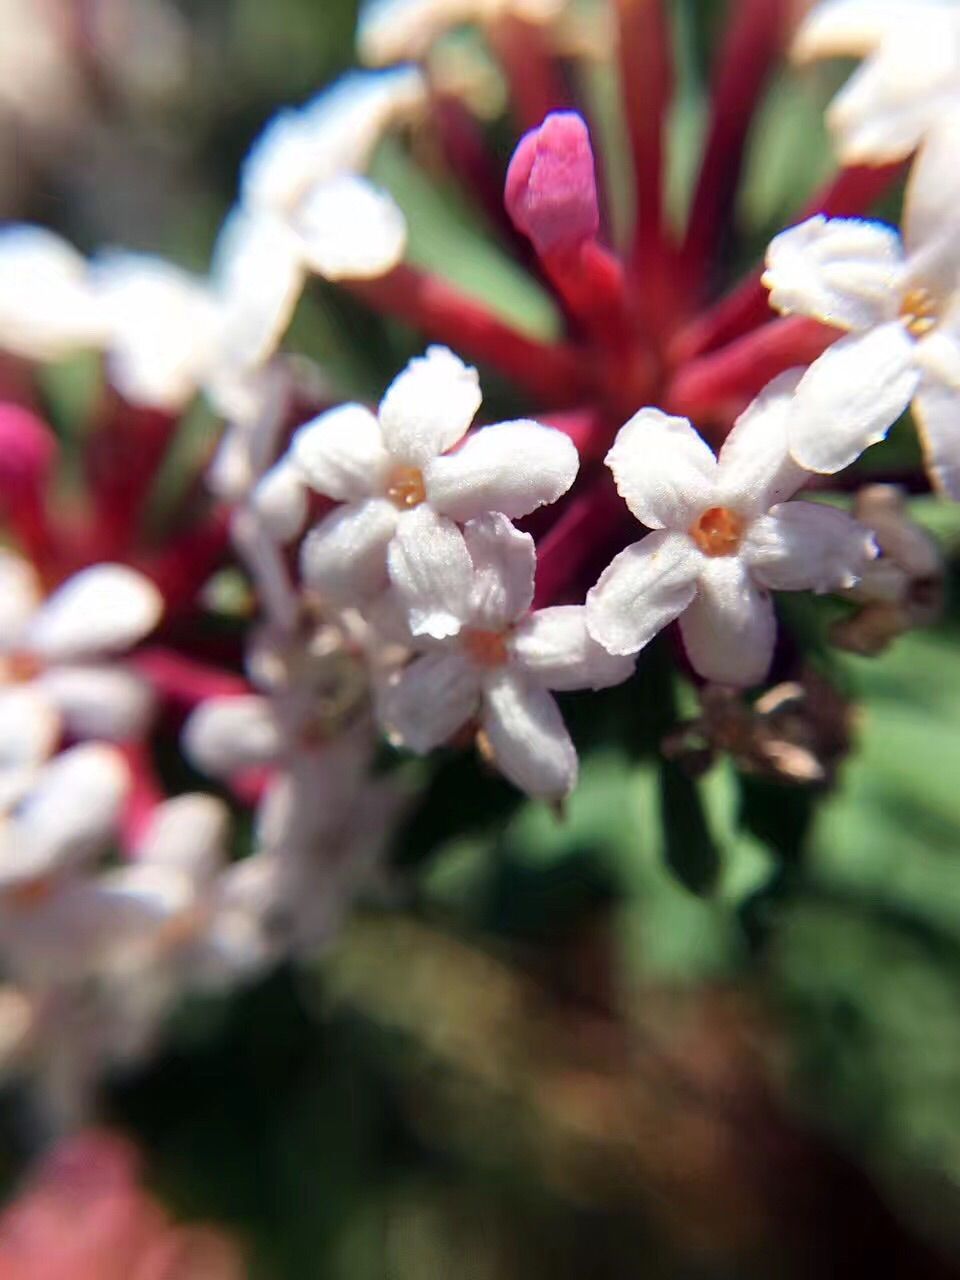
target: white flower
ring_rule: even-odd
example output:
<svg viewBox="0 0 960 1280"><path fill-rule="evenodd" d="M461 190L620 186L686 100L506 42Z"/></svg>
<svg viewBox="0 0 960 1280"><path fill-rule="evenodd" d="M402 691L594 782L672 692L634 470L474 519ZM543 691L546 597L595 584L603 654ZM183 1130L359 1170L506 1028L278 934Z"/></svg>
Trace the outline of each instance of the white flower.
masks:
<svg viewBox="0 0 960 1280"><path fill-rule="evenodd" d="M510 15L530 23L544 25L559 19L570 0L367 0L361 11L358 27L358 47L361 59L369 65L380 66L401 61L422 59L438 39L452 28L468 24L485 24Z"/></svg>
<svg viewBox="0 0 960 1280"><path fill-rule="evenodd" d="M578 468L577 450L563 433L527 420L497 424L475 432L454 452L447 452L463 439L482 401L477 373L444 347L432 347L393 381L380 406L378 417L356 403L323 414L295 433L292 455L312 487L342 504L308 535L301 550L304 580L330 599L353 600L371 597L391 582L407 607L412 634L443 638L459 631L463 581L471 574L470 557L458 524L494 510L516 519L560 497L572 484Z"/></svg>
<svg viewBox="0 0 960 1280"><path fill-rule="evenodd" d="M376 73L353 72L298 109L285 109L269 123L248 154L241 176L241 200L246 209L271 216L294 233L305 265L330 280L377 277L392 269L402 258L406 243L406 225L402 214L390 196L359 175L367 167L377 144L388 130L420 112L425 100L425 85L419 72L411 67Z"/></svg>
<svg viewBox="0 0 960 1280"><path fill-rule="evenodd" d="M0 551L0 744L0 803L7 788L18 789L38 764L50 754L63 731L75 738L129 739L142 733L153 709L149 686L131 671L105 660L138 642L152 630L162 614L163 601L155 586L139 572L119 564L99 564L78 572L43 600L31 565L9 551Z"/></svg>
<svg viewBox="0 0 960 1280"><path fill-rule="evenodd" d="M85 260L75 249L54 233L32 225L12 224L0 229L0 348L31 360L55 360L81 350L99 346L107 340L107 319L101 299L89 279Z"/></svg>
<svg viewBox="0 0 960 1280"><path fill-rule="evenodd" d="M916 149L945 113L960 105L960 9L954 0L825 0L814 8L801 26L792 52L800 62L826 57L860 57L865 60L827 110L827 120L843 164L880 164L903 159Z"/></svg>
<svg viewBox="0 0 960 1280"><path fill-rule="evenodd" d="M123 758L116 749L97 742L72 747L37 768L17 795L8 793L0 804L0 897L10 910L32 900L34 887L42 899L48 880L68 868L84 862L101 853L114 836L130 778Z"/></svg>
<svg viewBox="0 0 960 1280"><path fill-rule="evenodd" d="M562 606L530 612L537 558L532 537L515 529L505 515L489 514L466 523L463 534L470 563L458 582L458 635L434 645L395 676L382 693L377 713L394 742L422 754L449 740L462 727L476 719L498 767L513 783L531 795L560 798L574 788L577 772L577 755L550 690L597 689L620 683L631 674L632 660L612 656L588 636L583 606Z"/></svg>
<svg viewBox="0 0 960 1280"><path fill-rule="evenodd" d="M303 278L297 242L282 222L236 209L226 220L217 243L209 279L195 277L157 257L124 253L103 254L90 265L90 281L107 318L106 352L111 381L129 401L171 411L180 410L203 389L218 413L246 421L262 414L265 401L276 394L272 385L265 384L261 371L286 329L302 288Z"/></svg>
<svg viewBox="0 0 960 1280"><path fill-rule="evenodd" d="M960 236L956 203L946 199L956 182L942 188L941 177L956 170L955 153L937 138L935 149L912 178L907 198L903 242L895 229L875 222L817 216L778 235L769 246L764 280L773 306L782 312L808 315L850 332L818 358L800 382L788 426L791 451L802 466L818 472L833 473L852 463L865 448L881 439L912 400L931 476L940 489L960 498Z"/></svg>
<svg viewBox="0 0 960 1280"><path fill-rule="evenodd" d="M587 623L592 636L614 654L636 653L664 627L678 617L686 651L694 668L709 681L744 686L761 682L769 667L775 642L775 619L769 591L809 589L825 592L854 585L875 550L869 533L842 511L810 502L782 502L799 488L806 477L787 452L786 422L799 371L791 371L774 380L738 420L717 457L685 418L668 417L656 409L643 409L621 429L607 459L620 493L636 518L654 531L616 556L587 597Z"/></svg>

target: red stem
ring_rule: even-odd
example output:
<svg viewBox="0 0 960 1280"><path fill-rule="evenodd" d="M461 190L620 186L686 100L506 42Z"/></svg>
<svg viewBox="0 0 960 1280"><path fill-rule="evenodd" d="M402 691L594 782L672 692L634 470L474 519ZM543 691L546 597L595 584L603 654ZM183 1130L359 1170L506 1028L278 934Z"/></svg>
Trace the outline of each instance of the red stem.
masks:
<svg viewBox="0 0 960 1280"><path fill-rule="evenodd" d="M405 263L380 280L350 283L352 292L376 310L398 317L431 338L445 342L461 354L487 364L522 387L525 391L557 408L570 407L590 393L591 380L578 352L571 346L545 343L526 336L491 312L484 304L462 293L445 280Z"/></svg>
<svg viewBox="0 0 960 1280"><path fill-rule="evenodd" d="M219 506L211 512L204 521L189 529L178 540L158 553L133 557L133 564L154 581L164 597L167 621L177 614L192 607L201 588L222 561L229 547L231 509Z"/></svg>
<svg viewBox="0 0 960 1280"><path fill-rule="evenodd" d="M559 70L559 65L547 46L542 28L532 23L508 15L489 25L489 39L508 83L514 121L521 132L540 125L548 113L570 106L569 93Z"/></svg>
<svg viewBox="0 0 960 1280"><path fill-rule="evenodd" d="M682 253L687 281L702 281L706 266L728 222L734 203L749 129L769 77L780 56L789 21L789 0L738 0L721 49L713 80L710 127Z"/></svg>
<svg viewBox="0 0 960 1280"><path fill-rule="evenodd" d="M178 424L178 418L169 413L133 406L111 393L102 404L96 424L84 452L84 467L94 506L97 529L105 547L114 555L135 543L144 505Z"/></svg>
<svg viewBox="0 0 960 1280"><path fill-rule="evenodd" d="M561 517L538 543L536 588L533 608L540 608L572 600L580 601L592 581L584 581L594 570L598 576L604 564L623 543L623 533L628 524L628 513L608 474L602 474L572 499Z"/></svg>
<svg viewBox="0 0 960 1280"><path fill-rule="evenodd" d="M189 712L193 707L209 698L239 696L251 693L251 688L245 678L237 674L199 662L174 650L163 647L151 647L135 653L127 663L149 681L158 694L171 708L180 713Z"/></svg>
<svg viewBox="0 0 960 1280"><path fill-rule="evenodd" d="M761 282L762 268L758 268L730 292L678 334L670 349L671 362L678 365L725 345L773 317L768 304L768 294ZM877 167L855 167L841 170L810 200L797 217L801 221L817 213L835 217L864 215L901 178L905 165L897 164Z"/></svg>
<svg viewBox="0 0 960 1280"><path fill-rule="evenodd" d="M769 381L789 368L808 365L842 335L839 331L803 317L790 317L764 325L715 352L708 353L681 368L667 388L664 398L668 412L685 415L701 425L719 427L723 431Z"/></svg>
<svg viewBox="0 0 960 1280"><path fill-rule="evenodd" d="M662 0L617 0L621 85L628 136L633 160L637 204L632 263L642 273L660 259L666 246L663 213L665 165L665 126L674 88L673 59L670 27Z"/></svg>

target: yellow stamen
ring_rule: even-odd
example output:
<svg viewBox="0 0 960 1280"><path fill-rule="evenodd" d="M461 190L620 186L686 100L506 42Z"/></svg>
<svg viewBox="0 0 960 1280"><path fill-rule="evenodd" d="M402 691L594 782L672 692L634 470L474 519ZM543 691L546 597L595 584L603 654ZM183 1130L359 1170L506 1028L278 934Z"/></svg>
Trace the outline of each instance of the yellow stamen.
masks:
<svg viewBox="0 0 960 1280"><path fill-rule="evenodd" d="M734 555L738 550L745 526L745 520L736 512L724 507L713 507L704 511L689 529L689 533L701 551L711 557Z"/></svg>

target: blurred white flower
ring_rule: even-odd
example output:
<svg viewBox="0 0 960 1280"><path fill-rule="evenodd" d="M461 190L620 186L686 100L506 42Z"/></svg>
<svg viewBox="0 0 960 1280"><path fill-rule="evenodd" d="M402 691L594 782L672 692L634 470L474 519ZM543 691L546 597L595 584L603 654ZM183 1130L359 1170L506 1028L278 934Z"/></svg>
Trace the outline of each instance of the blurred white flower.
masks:
<svg viewBox="0 0 960 1280"><path fill-rule="evenodd" d="M534 796L561 798L575 786L578 756L550 690L600 689L627 679L634 665L630 658L612 656L587 633L585 611L582 606L562 606L530 612L537 555L532 537L515 529L504 515L490 514L466 523L463 533L470 566L459 580L456 616L460 626L455 636L432 644L387 684L379 700L378 715L392 741L423 755L451 738L464 726L476 720L498 768L518 787Z"/></svg>
<svg viewBox="0 0 960 1280"><path fill-rule="evenodd" d="M0 794L29 780L33 768L50 754L63 732L71 737L122 740L136 737L145 730L153 708L149 687L141 678L110 659L144 638L158 623L164 603L155 586L139 572L119 564L98 564L78 572L44 600L31 565L11 552L0 550L0 775Z"/></svg>
<svg viewBox="0 0 960 1280"><path fill-rule="evenodd" d="M366 600L384 589L389 581L403 599L412 635L455 636L461 626L462 586L472 571L469 553L458 524L494 510L516 519L560 497L573 484L578 468L577 450L565 434L525 419L476 430L455 452L448 452L465 437L481 402L478 374L444 347L430 347L425 357L414 359L389 387L376 416L360 404L349 404L321 415L298 430L291 446L293 457L311 487L342 504L310 532L302 545L301 564L304 581L329 599L347 601Z"/></svg>
<svg viewBox="0 0 960 1280"><path fill-rule="evenodd" d="M791 451L802 466L831 474L850 464L865 448L881 439L912 401L931 477L940 490L960 499L960 221L952 193L956 194L955 165L939 133L929 144L933 149L915 169L907 195L903 240L895 229L876 222L817 216L776 236L769 247L764 278L772 305L783 313L801 313L850 332L820 355L800 382L788 424Z"/></svg>
<svg viewBox="0 0 960 1280"><path fill-rule="evenodd" d="M24 358L32 360L56 360L79 350L101 347L107 340L108 322L102 299L92 284L85 259L61 237L40 227L26 224L9 224L0 229L0 347Z"/></svg>
<svg viewBox="0 0 960 1280"><path fill-rule="evenodd" d="M412 68L398 68L385 72L352 72L299 108L282 110L266 127L247 155L241 178L241 203L245 210L272 217L295 237L304 266L331 280L377 277L392 269L402 258L406 243L406 223L394 200L361 175L385 133L416 115L425 105L425 84L419 72Z"/></svg>
<svg viewBox="0 0 960 1280"><path fill-rule="evenodd" d="M437 40L453 27L469 24L485 24L504 17L515 17L530 23L544 25L556 21L568 6L570 0L367 0L361 11L358 27L358 50L362 61L375 66L423 58Z"/></svg>
<svg viewBox="0 0 960 1280"><path fill-rule="evenodd" d="M960 106L960 7L952 0L822 0L803 22L792 49L796 60L804 62L825 57L858 57L864 60L828 109L827 121L843 164L880 164L899 160L914 152L945 112Z"/></svg>
<svg viewBox="0 0 960 1280"><path fill-rule="evenodd" d="M719 683L746 686L758 683L768 673L777 630L769 590L810 590L826 592L853 585L876 552L869 532L846 514L831 507L807 502L783 502L802 486L806 473L791 459L787 446L787 423L801 370L792 370L773 381L738 420L717 457L686 419L670 417L655 409L643 409L621 429L606 461L632 514L654 531L616 556L587 596L587 623L592 636L614 654L636 653L671 621L678 619L687 656L701 676Z"/></svg>

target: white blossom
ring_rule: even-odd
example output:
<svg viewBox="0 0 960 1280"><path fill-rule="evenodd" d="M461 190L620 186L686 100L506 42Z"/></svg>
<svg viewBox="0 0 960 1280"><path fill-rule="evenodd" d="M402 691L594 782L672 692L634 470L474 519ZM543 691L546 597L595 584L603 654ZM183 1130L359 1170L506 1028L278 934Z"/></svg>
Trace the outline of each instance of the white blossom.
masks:
<svg viewBox="0 0 960 1280"><path fill-rule="evenodd" d="M301 563L305 581L330 599L363 600L383 590L389 580L404 601L412 634L443 638L459 631L463 581L471 572L470 557L458 524L494 510L516 519L561 496L572 484L578 468L577 450L562 432L525 420L496 424L472 433L457 450L450 452L464 437L482 401L477 373L444 347L430 347L425 357L413 360L388 389L376 416L361 405L349 404L321 415L298 430L291 445L294 458L311 487L342 504L309 533L303 545Z"/></svg>
<svg viewBox="0 0 960 1280"><path fill-rule="evenodd" d="M952 150L939 135L930 142L935 148L912 177L907 197L902 240L896 230L878 222L817 216L776 236L769 247L764 278L772 305L781 312L807 315L849 332L815 361L799 384L788 426L791 450L801 466L831 474L850 464L867 447L881 439L912 401L931 477L941 490L960 498L960 227L956 203L948 197L956 188Z"/></svg>
<svg viewBox="0 0 960 1280"><path fill-rule="evenodd" d="M470 563L458 582L457 619L460 625L456 634L431 645L388 683L379 700L378 714L392 741L422 755L450 739L465 725L476 722L499 769L518 787L537 797L561 798L573 788L577 774L577 754L550 690L599 689L622 682L632 672L632 659L612 656L588 635L583 606L560 606L531 612L536 561L533 539L515 528L503 514L489 514L467 522L463 532Z"/></svg>
<svg viewBox="0 0 960 1280"><path fill-rule="evenodd" d="M0 550L0 767L0 794L29 780L33 769L51 753L63 732L73 738L128 739L143 733L153 708L149 686L139 676L110 659L141 640L154 628L162 613L163 601L155 586L139 572L120 564L98 564L78 572L44 599L31 565L12 552Z"/></svg>
<svg viewBox="0 0 960 1280"><path fill-rule="evenodd" d="M62 238L43 228L27 224L10 224L0 229L0 347L24 358L39 361L55 360L84 349L99 347L107 341L108 321L102 299L90 280L86 260Z"/></svg>
<svg viewBox="0 0 960 1280"><path fill-rule="evenodd" d="M621 429L606 461L631 512L653 531L617 555L588 594L586 606L589 633L614 654L636 653L664 627L677 618L687 655L695 668L706 680L745 687L760 682L768 671L774 648L776 624L769 591L810 589L822 593L854 585L875 550L869 532L841 510L809 502L785 502L804 482L805 474L788 454L786 425L800 371L791 371L774 380L739 418L717 457L687 420L644 408Z"/></svg>
<svg viewBox="0 0 960 1280"><path fill-rule="evenodd" d="M828 108L827 119L840 158L844 164L880 164L903 159L916 149L944 114L960 107L960 7L952 0L822 0L803 21L792 51L799 62L828 57L859 57L864 61Z"/></svg>
<svg viewBox="0 0 960 1280"><path fill-rule="evenodd" d="M367 0L361 11L358 27L358 47L361 59L369 65L380 66L402 61L422 59L438 39L452 28L469 24L485 24L510 15L532 24L545 25L557 20L568 6L570 0Z"/></svg>
<svg viewBox="0 0 960 1280"><path fill-rule="evenodd" d="M282 110L266 127L247 155L241 178L241 201L245 209L272 217L295 237L304 265L328 279L371 278L388 272L401 260L406 244L406 223L394 200L361 175L385 132L418 114L425 102L425 86L419 72L412 68L398 68L385 72L352 72L299 108Z"/></svg>

